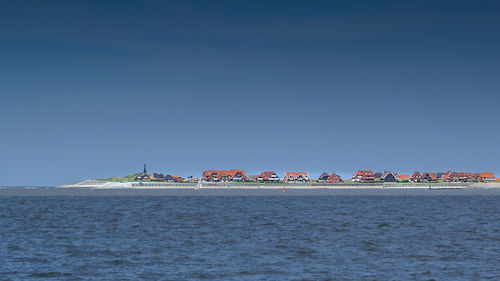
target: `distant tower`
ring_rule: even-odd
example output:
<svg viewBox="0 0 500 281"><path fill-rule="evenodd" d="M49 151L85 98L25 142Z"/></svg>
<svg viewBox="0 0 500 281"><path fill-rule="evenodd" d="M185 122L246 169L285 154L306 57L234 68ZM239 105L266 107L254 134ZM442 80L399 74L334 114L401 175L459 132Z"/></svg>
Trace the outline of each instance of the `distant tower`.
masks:
<svg viewBox="0 0 500 281"><path fill-rule="evenodd" d="M146 174L147 174L146 164L144 164L144 166L143 173Z"/></svg>

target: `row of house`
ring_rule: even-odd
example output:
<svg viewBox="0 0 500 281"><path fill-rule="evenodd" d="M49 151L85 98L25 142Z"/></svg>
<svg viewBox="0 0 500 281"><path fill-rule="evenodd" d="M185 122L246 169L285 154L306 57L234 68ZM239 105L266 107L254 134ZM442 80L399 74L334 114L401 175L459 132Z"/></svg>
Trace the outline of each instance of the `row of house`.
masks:
<svg viewBox="0 0 500 281"><path fill-rule="evenodd" d="M410 182L429 182L436 181L440 180L446 182L473 182L477 181L482 182L489 182L497 180L492 172L479 173L457 172L448 171L444 173L420 173L416 170L410 179Z"/></svg>
<svg viewBox="0 0 500 281"><path fill-rule="evenodd" d="M154 173L150 174L144 173L138 173L134 178L134 180L139 181L153 181L172 182L179 182L183 181L182 177L178 175L164 175L160 173Z"/></svg>
<svg viewBox="0 0 500 281"><path fill-rule="evenodd" d="M498 180L493 173L460 173L449 171L442 173L435 173L425 172L421 173L416 170L411 177L407 174L399 174L391 171L379 172L374 173L370 170L359 170L351 177L351 182L373 182L377 181L384 182L396 182L400 181L419 182L434 182L438 181L451 182L471 182L476 181L485 182ZM267 171L249 177L243 170L233 169L231 170L207 170L203 172L201 180L208 182L244 182L252 180L259 182L271 182L304 183L312 181L307 172L286 172L283 178L279 177L275 171ZM144 166L144 171L136 176L133 180L142 181L154 181L177 182L185 181L179 175L164 175L160 173L156 173L148 174ZM334 173L329 174L325 172L318 177L318 182L339 183L344 182L338 174ZM197 178L189 177L187 181L199 180Z"/></svg>
<svg viewBox="0 0 500 281"><path fill-rule="evenodd" d="M272 171L266 171L259 174L247 177L244 171L240 170L208 170L203 173L202 180L209 182L232 182L247 181L250 179L254 181L261 182L278 182L282 181L288 183L303 183L310 182L311 178L307 172L286 172L283 178L279 177L276 172ZM331 174L323 173L318 180L326 182L336 183L343 182L340 176L334 173Z"/></svg>

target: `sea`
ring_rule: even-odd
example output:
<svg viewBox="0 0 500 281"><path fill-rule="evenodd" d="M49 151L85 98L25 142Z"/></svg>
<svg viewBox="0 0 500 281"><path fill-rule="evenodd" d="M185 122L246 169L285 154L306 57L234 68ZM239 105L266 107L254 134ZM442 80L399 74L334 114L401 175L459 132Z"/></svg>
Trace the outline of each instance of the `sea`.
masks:
<svg viewBox="0 0 500 281"><path fill-rule="evenodd" d="M0 280L500 280L500 191L430 190L376 191L344 190L192 190L64 190L52 188L0 188Z"/></svg>

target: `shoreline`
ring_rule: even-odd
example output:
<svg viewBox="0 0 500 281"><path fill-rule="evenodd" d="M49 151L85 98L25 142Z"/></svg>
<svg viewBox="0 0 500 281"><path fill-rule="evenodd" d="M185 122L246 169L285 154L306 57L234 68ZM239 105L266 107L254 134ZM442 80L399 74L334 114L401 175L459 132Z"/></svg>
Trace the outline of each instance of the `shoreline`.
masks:
<svg viewBox="0 0 500 281"><path fill-rule="evenodd" d="M468 184L458 183L445 183L423 184L406 183L394 184L335 184L313 183L307 184L293 183L269 184L247 183L203 183L203 190L218 189L228 189L273 190L281 190L285 187L285 190L292 190L296 189L303 190L326 189L355 189L386 190L399 189L399 190L412 189L500 189L500 183L494 182L490 183L472 183ZM85 181L57 186L55 187L59 189L138 189L196 189L196 183L176 183L154 182L108 182L96 180L83 180Z"/></svg>
<svg viewBox="0 0 500 281"><path fill-rule="evenodd" d="M0 188L0 199L10 197L67 198L96 197L164 197L174 196L203 197L238 197L242 196L255 197L279 196L280 197L302 197L355 196L389 196L393 197L406 196L500 196L500 188L463 188L455 189L451 188L443 189L401 188L299 188L286 189L284 193L282 189L274 188L259 189L253 188L211 188L200 190L192 188L99 188L95 189L85 188L57 188L53 187L43 188L32 188L13 187L9 188Z"/></svg>

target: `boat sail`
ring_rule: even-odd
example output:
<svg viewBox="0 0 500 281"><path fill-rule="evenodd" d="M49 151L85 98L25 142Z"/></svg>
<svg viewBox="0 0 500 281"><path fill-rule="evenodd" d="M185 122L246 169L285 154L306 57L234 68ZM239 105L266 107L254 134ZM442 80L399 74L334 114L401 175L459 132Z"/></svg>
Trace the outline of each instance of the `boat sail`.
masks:
<svg viewBox="0 0 500 281"><path fill-rule="evenodd" d="M200 178L196 186L196 189L200 190L203 189L202 180L201 178Z"/></svg>

